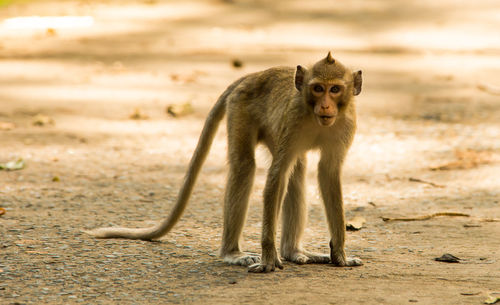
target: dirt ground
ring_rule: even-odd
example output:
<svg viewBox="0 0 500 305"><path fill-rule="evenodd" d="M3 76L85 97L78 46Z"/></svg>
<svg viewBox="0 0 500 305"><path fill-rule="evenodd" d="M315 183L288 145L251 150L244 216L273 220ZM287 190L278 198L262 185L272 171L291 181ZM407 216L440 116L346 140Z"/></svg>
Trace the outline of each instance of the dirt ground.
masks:
<svg viewBox="0 0 500 305"><path fill-rule="evenodd" d="M500 219L500 9L496 1L341 1L261 1L257 0L143 1L73 1L0 2L0 163L23 158L25 168L0 174L0 242L0 304L8 304L358 304L482 304L488 296L500 297L500 223L486 220ZM347 233L347 253L361 258L366 265L356 268L336 268L329 265L295 265L287 262L284 269L270 274L249 274L243 267L225 265L218 256L221 233L222 199L227 168L225 130L221 127L184 216L174 230L159 242L92 239L80 230L112 225L148 226L165 217L173 203L208 110L225 87L242 75L276 65L311 64L331 50L341 62L364 71L364 90L357 100L359 129L343 170L346 218L362 217L367 221L361 230ZM307 249L328 254L329 235L315 179L316 153L309 154L307 197L309 205L308 225L304 242ZM260 253L261 197L269 155L262 147L258 152L258 171L244 235L244 250ZM79 27L54 25L18 27L9 17L34 16L91 16L92 23ZM471 217L437 217L426 220L384 222L381 217L414 217L440 212L466 213ZM190 103L194 113L175 118L166 114L167 105ZM447 252L462 259L457 265L433 260ZM243 67L232 66L237 59Z"/></svg>

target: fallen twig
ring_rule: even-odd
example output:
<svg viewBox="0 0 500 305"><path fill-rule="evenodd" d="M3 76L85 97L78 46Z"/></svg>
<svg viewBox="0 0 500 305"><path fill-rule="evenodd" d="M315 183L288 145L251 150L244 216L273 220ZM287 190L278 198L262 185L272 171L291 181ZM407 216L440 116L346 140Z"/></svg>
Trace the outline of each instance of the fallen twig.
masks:
<svg viewBox="0 0 500 305"><path fill-rule="evenodd" d="M459 294L462 294L460 295L467 296L473 296L481 294L480 292L463 292Z"/></svg>
<svg viewBox="0 0 500 305"><path fill-rule="evenodd" d="M385 217L383 216L381 217L384 222L399 221L417 221L428 220L437 217L441 216L458 217L470 217L472 218L470 214L461 213L457 212L438 212L436 213L413 217L403 217L399 218ZM486 222L500 222L500 219L492 218L478 218L475 217L473 218L479 220L477 221Z"/></svg>
<svg viewBox="0 0 500 305"><path fill-rule="evenodd" d="M462 217L470 217L470 215L469 214L453 212L439 212L437 213L414 217L393 218L387 217L381 217L383 221L387 222L394 221L417 221L426 220L440 216Z"/></svg>
<svg viewBox="0 0 500 305"><path fill-rule="evenodd" d="M436 184L432 182L426 181L416 178L410 177L409 180L411 182L415 182L427 184L432 186L440 188L444 188L446 186L442 185Z"/></svg>
<svg viewBox="0 0 500 305"><path fill-rule="evenodd" d="M483 222L500 222L500 219L492 218L480 218L479 220Z"/></svg>

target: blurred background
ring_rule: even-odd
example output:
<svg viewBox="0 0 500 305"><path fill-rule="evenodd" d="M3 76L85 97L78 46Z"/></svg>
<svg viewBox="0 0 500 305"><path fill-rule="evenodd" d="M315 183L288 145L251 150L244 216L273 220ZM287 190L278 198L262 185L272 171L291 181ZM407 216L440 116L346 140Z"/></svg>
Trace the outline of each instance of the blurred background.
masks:
<svg viewBox="0 0 500 305"><path fill-rule="evenodd" d="M91 146L100 142L130 140L134 147L149 147L160 154L173 155L163 147L172 147L181 165L188 161L207 112L218 96L230 83L244 74L279 65L311 64L324 56L329 49L344 64L364 71L364 93L358 98L359 133L351 154L355 161L347 164L347 169L355 175L385 175L397 170L410 173L422 169L429 175L437 174L427 169L470 158L467 162L491 163L498 158L500 125L500 16L499 1L489 0L466 2L453 0L435 1L253 1L247 0L201 1L49 1L0 1L0 121L4 122L2 131L3 145L13 145L4 158L33 153L31 145L52 143L67 144L77 138ZM488 183L498 186L498 180L481 179L481 187ZM217 147L223 152L225 145L223 133ZM439 174L443 179L449 171ZM223 159L212 161L219 164Z"/></svg>

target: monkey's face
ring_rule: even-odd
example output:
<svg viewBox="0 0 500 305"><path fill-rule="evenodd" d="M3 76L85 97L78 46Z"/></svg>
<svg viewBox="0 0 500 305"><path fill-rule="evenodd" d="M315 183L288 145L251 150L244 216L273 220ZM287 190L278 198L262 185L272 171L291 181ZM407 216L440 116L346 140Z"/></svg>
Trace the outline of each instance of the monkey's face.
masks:
<svg viewBox="0 0 500 305"><path fill-rule="evenodd" d="M361 92L362 80L362 73L359 71L353 73L332 57L331 53L328 53L327 57L318 62L309 70L299 65L295 74L295 87L300 92L302 97L312 108L317 122L322 126L332 126L338 118L345 110L351 102L352 98Z"/></svg>
<svg viewBox="0 0 500 305"><path fill-rule="evenodd" d="M322 126L330 126L334 124L339 114L339 109L343 106L342 99L346 87L341 81L327 82L318 82L317 81L309 83L309 88L310 94L309 103L313 108L314 115L318 123Z"/></svg>

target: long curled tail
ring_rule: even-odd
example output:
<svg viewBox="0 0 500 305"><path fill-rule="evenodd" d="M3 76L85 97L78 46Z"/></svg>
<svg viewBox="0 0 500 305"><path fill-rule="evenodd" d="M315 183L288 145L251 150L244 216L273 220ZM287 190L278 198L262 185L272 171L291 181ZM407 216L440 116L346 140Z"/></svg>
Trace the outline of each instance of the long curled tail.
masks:
<svg viewBox="0 0 500 305"><path fill-rule="evenodd" d="M206 158L221 120L223 119L226 111L226 100L229 95L234 89L244 79L242 78L234 83L225 90L211 110L207 118L200 137L197 146L190 162L189 167L182 186L179 192L176 204L173 209L168 218L153 227L145 228L132 228L114 227L100 228L83 232L98 238L119 238L149 240L147 241L158 239L168 233L181 217L186 207L197 177L202 166Z"/></svg>

